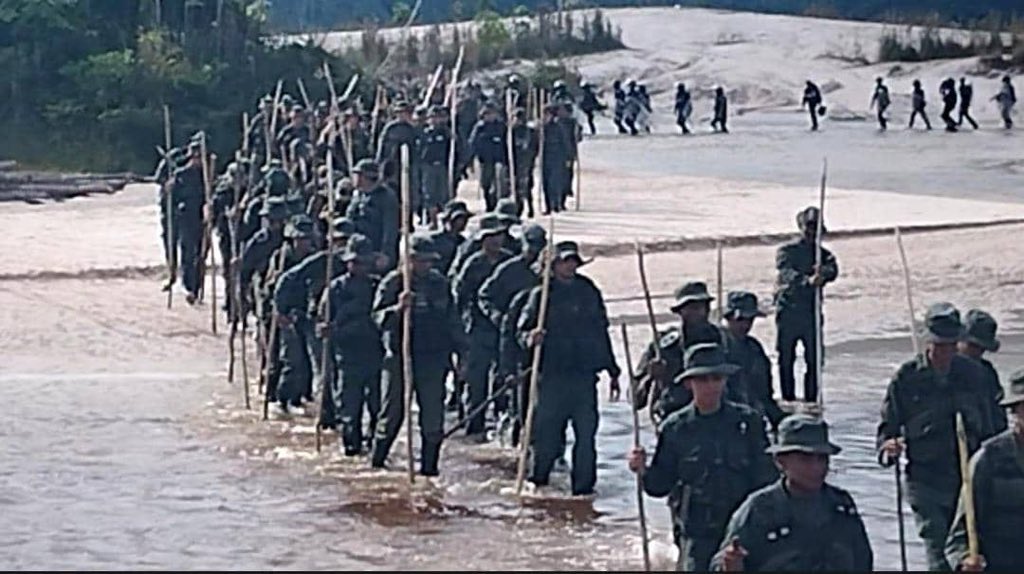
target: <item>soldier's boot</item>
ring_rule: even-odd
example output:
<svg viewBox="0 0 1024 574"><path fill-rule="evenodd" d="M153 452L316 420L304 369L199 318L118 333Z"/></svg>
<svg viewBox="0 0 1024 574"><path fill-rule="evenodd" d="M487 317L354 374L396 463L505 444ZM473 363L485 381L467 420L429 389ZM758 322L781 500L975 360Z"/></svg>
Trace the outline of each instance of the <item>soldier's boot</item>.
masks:
<svg viewBox="0 0 1024 574"><path fill-rule="evenodd" d="M439 460L441 447L441 443L435 440L431 441L424 440L422 444L421 453L420 469L419 473L424 476L438 476L439 472Z"/></svg>

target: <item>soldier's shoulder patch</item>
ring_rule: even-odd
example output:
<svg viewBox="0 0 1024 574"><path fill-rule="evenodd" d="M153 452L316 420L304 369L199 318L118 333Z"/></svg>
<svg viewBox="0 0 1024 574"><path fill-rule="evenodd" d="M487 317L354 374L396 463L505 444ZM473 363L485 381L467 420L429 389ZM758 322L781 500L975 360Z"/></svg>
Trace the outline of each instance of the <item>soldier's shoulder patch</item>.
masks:
<svg viewBox="0 0 1024 574"><path fill-rule="evenodd" d="M669 348L679 343L681 339L681 334L678 329L673 328L661 334L659 341L659 347L663 348Z"/></svg>

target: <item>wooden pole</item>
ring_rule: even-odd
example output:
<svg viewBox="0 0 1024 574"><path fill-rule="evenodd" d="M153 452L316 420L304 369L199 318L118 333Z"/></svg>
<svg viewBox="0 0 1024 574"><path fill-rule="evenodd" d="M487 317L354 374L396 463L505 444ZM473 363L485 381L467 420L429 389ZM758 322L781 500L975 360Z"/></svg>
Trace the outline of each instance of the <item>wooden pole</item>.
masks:
<svg viewBox="0 0 1024 574"><path fill-rule="evenodd" d="M439 64L431 77L423 99L421 102L421 106L429 106L433 95L440 80L444 68L443 64Z"/></svg>
<svg viewBox="0 0 1024 574"><path fill-rule="evenodd" d="M659 341L659 335L646 273L643 247L640 242L635 242L635 249L637 254L638 270L644 297L652 337L655 361L660 361L661 357Z"/></svg>
<svg viewBox="0 0 1024 574"><path fill-rule="evenodd" d="M895 227L894 232L901 261L904 279L908 309L908 315L911 337L915 356L921 356L921 347L916 324L914 302L913 302L911 281L909 267L899 227Z"/></svg>
<svg viewBox="0 0 1024 574"><path fill-rule="evenodd" d="M332 312L330 298L330 286L333 276L333 266L335 254L333 237L331 235L331 223L329 219L328 227L326 274L323 295L325 302L324 318L325 332L322 344L322 353L320 359L321 384L318 417L315 432L317 453L321 452L322 436L321 424L325 400L329 390L329 386L336 373L332 372L328 378L328 370L330 363L331 343L331 328ZM328 199L328 212L333 216L335 209L333 150L329 147L326 153Z"/></svg>
<svg viewBox="0 0 1024 574"><path fill-rule="evenodd" d="M267 421L270 399L270 389L269 384L271 367L276 359L273 355L273 351L278 339L278 320L276 304L271 303L271 312L270 331L266 338L267 340L264 346L264 354L263 377L265 383L264 387L263 420ZM276 264L278 270L282 269L284 265L284 259L285 251L283 243L279 248L277 253Z"/></svg>
<svg viewBox="0 0 1024 574"><path fill-rule="evenodd" d="M513 199L517 199L517 183L515 165L515 150L513 132L513 116L515 111L513 108L511 91L506 89L505 96L506 120L506 143L508 171L510 180L510 195Z"/></svg>
<svg viewBox="0 0 1024 574"><path fill-rule="evenodd" d="M448 100L450 127L450 136L448 162L448 176L450 188L450 195L451 199L456 199L458 190L455 176L456 144L458 139L456 119L457 111L457 100L458 88L457 84L463 63L464 53L464 47L460 47L459 54L454 68L448 93Z"/></svg>
<svg viewBox="0 0 1024 574"><path fill-rule="evenodd" d="M304 105L307 111L312 111L311 106L311 102L308 96L303 80L299 77L297 80L297 86L301 96L303 100Z"/></svg>
<svg viewBox="0 0 1024 574"><path fill-rule="evenodd" d="M269 127L270 131L270 140L276 137L276 131L278 114L283 86L283 80L278 80L275 91ZM269 162L271 147L271 143L268 139L268 157L267 161Z"/></svg>
<svg viewBox="0 0 1024 574"><path fill-rule="evenodd" d="M719 325L724 325L724 307L726 303L724 296L723 267L723 250L722 243L719 239L716 243L716 293L718 301L716 314Z"/></svg>
<svg viewBox="0 0 1024 574"><path fill-rule="evenodd" d="M645 573L651 571L651 565L644 500L643 477L643 467L636 474L637 501L644 568ZM632 362L626 323L621 323L621 334L623 343L624 355L630 382L630 396L636 398L636 380ZM633 431L633 448L640 448L639 415L635 404L631 404Z"/></svg>
<svg viewBox="0 0 1024 574"><path fill-rule="evenodd" d="M536 409L539 375L543 343L533 346L532 353L529 387L529 397L520 445L520 450L515 487L517 496L521 496L525 475L527 459L530 447L534 414ZM554 217L550 216L548 226L548 247L545 252L537 326L542 331L545 327L549 299L554 239Z"/></svg>
<svg viewBox="0 0 1024 574"><path fill-rule="evenodd" d="M544 199L546 196L544 170L545 134L547 124L542 93L538 90L538 95L536 99L537 107L538 129L538 157L535 162L537 167L538 173L537 180L539 184L536 196L536 214L544 213Z"/></svg>
<svg viewBox="0 0 1024 574"><path fill-rule="evenodd" d="M213 246L213 231L214 223L212 217L212 191L210 170L213 157L207 155L207 145L205 132L200 139L202 163L202 172L206 202L206 208L211 217L205 224L204 237L205 248L210 254L211 296L211 330L213 334L217 335L217 322L216 263L215 254L216 250ZM200 281L205 282L206 269L201 277ZM205 256L204 251L200 251L201 257Z"/></svg>
<svg viewBox="0 0 1024 574"><path fill-rule="evenodd" d="M817 384L817 393L816 402L820 415L824 414L823 348L823 289L820 285L815 290L815 338L816 352L815 373ZM822 236L824 227L823 223L825 215L825 200L827 184L827 157L823 161L822 174L819 195L819 208L815 244L815 268L818 274L821 274L822 256ZM805 397L806 401L811 397Z"/></svg>
<svg viewBox="0 0 1024 574"><path fill-rule="evenodd" d="M968 543L968 557L973 561L977 561L979 554L979 544L973 495L973 480L970 469L966 433L962 414L958 411L956 415L956 429L961 476L962 476L961 497L965 515Z"/></svg>
<svg viewBox="0 0 1024 574"><path fill-rule="evenodd" d="M574 167L576 172L575 183L575 196L574 207L575 211L579 211L581 208L581 185L582 171L579 147L577 142L577 151L574 163Z"/></svg>
<svg viewBox="0 0 1024 574"><path fill-rule="evenodd" d="M167 309L171 309L173 304L173 286L176 280L177 266L177 242L174 235L174 204L172 195L174 170L173 160L170 154L172 143L171 120L169 105L163 105L165 159L168 178L164 183L165 188L166 232L165 242L167 247L168 286L167 291Z"/></svg>
<svg viewBox="0 0 1024 574"><path fill-rule="evenodd" d="M404 406L407 446L407 467L409 483L415 483L413 448L413 428L411 411L414 381L411 346L412 340L411 324L412 320L411 306L407 306L403 309L402 330L402 360L404 395ZM410 151L407 145L402 145L400 154L402 164L401 181L401 226L403 258L403 293L412 293L412 276L410 214Z"/></svg>

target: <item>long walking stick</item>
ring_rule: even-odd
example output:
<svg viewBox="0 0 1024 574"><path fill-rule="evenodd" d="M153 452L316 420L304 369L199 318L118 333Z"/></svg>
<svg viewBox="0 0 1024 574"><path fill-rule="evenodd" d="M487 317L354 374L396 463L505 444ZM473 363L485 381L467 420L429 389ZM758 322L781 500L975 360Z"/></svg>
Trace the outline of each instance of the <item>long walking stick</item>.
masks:
<svg viewBox="0 0 1024 574"><path fill-rule="evenodd" d="M956 430L960 467L962 479L961 494L965 517L968 542L968 558L976 562L979 555L979 544L973 494L973 480L970 469L966 433L962 413L958 411L956 415Z"/></svg>
<svg viewBox="0 0 1024 574"><path fill-rule="evenodd" d="M457 133L457 99L458 89L457 82L462 69L464 54L464 47L460 47L459 53L453 71L446 102L449 108L450 132L448 163L448 179L450 188L450 197L453 199L457 197L458 187L455 176L455 172Z"/></svg>
<svg viewBox="0 0 1024 574"><path fill-rule="evenodd" d="M167 308L171 310L173 303L173 286L175 282L177 270L177 244L174 234L173 200L172 196L173 186L171 179L174 174L173 160L170 154L172 141L170 108L166 103L163 107L165 158L168 180L164 182L165 190L165 198L166 236L168 280L167 295Z"/></svg>
<svg viewBox="0 0 1024 574"><path fill-rule="evenodd" d="M582 197L581 199L581 192L582 184L581 186L582 170L579 148L577 143L577 150L574 162L575 173L575 196L574 207L575 211L579 211L581 208Z"/></svg>
<svg viewBox="0 0 1024 574"><path fill-rule="evenodd" d="M407 467L409 483L413 484L415 480L413 450L413 429L411 412L414 378L411 349L412 325L411 305L403 308L402 331L402 361L404 392L404 405L407 447ZM408 145L402 145L400 154L402 164L401 181L401 229L403 253L403 293L410 293L412 288L411 240L410 221L410 151Z"/></svg>
<svg viewBox="0 0 1024 574"><path fill-rule="evenodd" d="M915 319L915 309L912 294L912 288L909 267L899 227L895 227L894 231L904 278L910 332L914 353L917 358L921 355L921 346L918 335ZM894 470L897 494L897 511L901 566L901 571L907 571L906 544L903 503L902 472L900 456L895 458Z"/></svg>
<svg viewBox="0 0 1024 574"><path fill-rule="evenodd" d="M654 347L655 361L660 360L660 353L659 336L654 312L653 305L645 268L645 263L643 247L640 242L636 242L635 247L637 255L639 277L641 282L649 324L651 331Z"/></svg>
<svg viewBox="0 0 1024 574"><path fill-rule="evenodd" d="M644 500L643 481L643 469L641 469L636 476L637 501L644 567L648 573L651 569L651 565ZM632 398L636 396L636 381L633 368L626 324L622 322L621 330L624 352L624 356L630 381ZM640 427L638 411L635 404L631 405L633 429L633 448L640 448Z"/></svg>
<svg viewBox="0 0 1024 574"><path fill-rule="evenodd" d="M546 197L544 167L545 141L546 121L542 98L542 94L538 91L537 104L538 142L538 159L540 160L535 162L537 166L538 174L537 180L539 184L539 193L536 194L537 198L536 214L544 213L544 198Z"/></svg>
<svg viewBox="0 0 1024 574"><path fill-rule="evenodd" d="M312 112L311 102L308 96L303 80L299 77L297 80L297 86L307 112Z"/></svg>
<svg viewBox="0 0 1024 574"><path fill-rule="evenodd" d="M212 247L214 222L212 216L212 200L211 165L215 158L207 155L206 136L204 132L201 139L202 171L206 204L211 214L210 220L206 222L204 236L205 249L209 250L211 283L211 330L213 334L217 335L217 274L215 253L216 249ZM200 281L205 282L206 269L200 277ZM201 256L205 256L205 252L201 250Z"/></svg>
<svg viewBox="0 0 1024 574"><path fill-rule="evenodd" d="M820 415L824 413L823 349L823 286L817 286L815 290L815 344L816 348L815 379L817 383L817 393L816 402ZM823 165L819 195L819 207L815 243L815 271L820 275L822 262L822 238L827 180L827 157L823 161Z"/></svg>
<svg viewBox="0 0 1024 574"><path fill-rule="evenodd" d="M517 184L515 164L515 148L512 123L514 111L512 104L512 94L510 90L506 90L505 95L506 121L506 151L508 159L508 170L510 182L511 197L516 198L517 194L516 190Z"/></svg>
<svg viewBox="0 0 1024 574"><path fill-rule="evenodd" d="M532 353L529 388L529 397L524 424L521 430L520 453L518 464L515 488L517 497L521 496L525 475L526 463L531 441L534 414L536 409L537 395L541 356L543 343L534 345ZM552 249L554 242L554 217L550 216L548 227L548 238L549 246L545 252L537 327L542 333L545 326L550 292L551 270L553 254Z"/></svg>
<svg viewBox="0 0 1024 574"><path fill-rule="evenodd" d="M266 342L264 346L264 363L263 368L264 392L263 411L262 415L265 422L268 418L270 398L270 377L271 369L275 360L273 351L277 343L279 327L276 306L272 301L271 306L271 311L270 331L266 338ZM283 244L279 249L277 259L277 269L283 268L285 251Z"/></svg>
<svg viewBox="0 0 1024 574"><path fill-rule="evenodd" d="M488 406L499 398L509 389L518 383L517 378L511 378L505 382L499 387L485 400L471 410L454 425L446 431L442 437L442 441L448 439L462 428L481 412L483 412Z"/></svg>
<svg viewBox="0 0 1024 574"><path fill-rule="evenodd" d="M321 384L318 418L315 430L315 439L317 453L321 452L322 434L321 424L323 419L324 406L330 383L336 374L332 372L329 379L328 375L329 359L331 351L331 325L332 313L330 297L330 286L333 275L333 264L335 255L333 238L328 237L325 285L323 293L325 298L324 323L326 325L320 362ZM332 217L335 210L334 177L333 152L329 146L326 153L328 197L328 210Z"/></svg>
<svg viewBox="0 0 1024 574"><path fill-rule="evenodd" d="M718 322L720 325L724 324L724 307L725 303L724 294L723 269L723 250L722 243L720 240L716 242L716 293L718 300L717 312L716 313Z"/></svg>

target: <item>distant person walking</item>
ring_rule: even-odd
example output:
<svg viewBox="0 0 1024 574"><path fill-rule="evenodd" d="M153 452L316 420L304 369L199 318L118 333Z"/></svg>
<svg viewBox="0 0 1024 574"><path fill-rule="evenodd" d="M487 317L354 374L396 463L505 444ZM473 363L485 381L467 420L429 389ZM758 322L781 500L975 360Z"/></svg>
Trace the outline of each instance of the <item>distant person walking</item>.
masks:
<svg viewBox="0 0 1024 574"><path fill-rule="evenodd" d="M818 120L819 115L824 115L826 108L822 105L823 99L820 89L816 84L809 80L807 80L803 96L802 106L807 106L810 115L812 131L817 131L819 127Z"/></svg>
<svg viewBox="0 0 1024 574"><path fill-rule="evenodd" d="M940 92L943 102L943 110L940 118L946 123L946 132L957 132L957 122L952 119L952 112L956 109L957 101L957 93L955 80L952 78L948 78L940 84Z"/></svg>
<svg viewBox="0 0 1024 574"><path fill-rule="evenodd" d="M880 130L885 131L887 128L887 119L885 114L888 108L891 104L891 100L888 87L885 85L882 76L876 79L876 84L873 96L871 102L871 107L877 110L877 119Z"/></svg>
<svg viewBox="0 0 1024 574"><path fill-rule="evenodd" d="M1001 116L1003 120L1005 129L1012 129L1013 125L1012 116L1013 107L1017 102L1015 91L1011 81L1010 76L1007 75L1002 78L1002 89L993 99L999 104Z"/></svg>
<svg viewBox="0 0 1024 574"><path fill-rule="evenodd" d="M908 127L912 129L914 126L915 118L919 115L923 120L928 130L932 129L931 125L925 110L926 106L926 98L920 80L914 80L913 84L912 101L912 112Z"/></svg>
<svg viewBox="0 0 1024 574"><path fill-rule="evenodd" d="M728 133L727 122L728 102L723 88L720 86L715 88L714 116L711 125L712 129L717 132Z"/></svg>
<svg viewBox="0 0 1024 574"><path fill-rule="evenodd" d="M969 122L976 131L979 127L977 123L970 114L970 108L973 97L973 86L967 82L966 77L961 77L959 87L959 111L958 126L962 126L965 120Z"/></svg>

